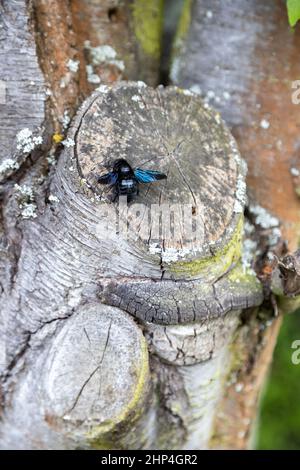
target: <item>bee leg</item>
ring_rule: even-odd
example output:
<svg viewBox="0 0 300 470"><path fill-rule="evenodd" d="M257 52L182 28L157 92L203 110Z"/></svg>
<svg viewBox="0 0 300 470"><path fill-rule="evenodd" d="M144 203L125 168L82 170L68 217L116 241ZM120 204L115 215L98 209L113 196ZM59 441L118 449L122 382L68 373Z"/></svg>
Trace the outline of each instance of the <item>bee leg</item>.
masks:
<svg viewBox="0 0 300 470"><path fill-rule="evenodd" d="M115 186L113 195L112 200L113 204L114 203L118 200L119 194L119 192L117 188Z"/></svg>

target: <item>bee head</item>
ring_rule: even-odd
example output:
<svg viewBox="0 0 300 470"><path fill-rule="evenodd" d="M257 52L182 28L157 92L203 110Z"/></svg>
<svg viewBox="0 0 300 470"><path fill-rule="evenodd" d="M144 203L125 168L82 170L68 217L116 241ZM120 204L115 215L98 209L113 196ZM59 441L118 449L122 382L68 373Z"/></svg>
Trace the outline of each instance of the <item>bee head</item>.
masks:
<svg viewBox="0 0 300 470"><path fill-rule="evenodd" d="M126 174L130 172L131 170L131 168L127 161L124 159L119 159L115 161L114 166L113 168L115 172L120 172L124 174Z"/></svg>

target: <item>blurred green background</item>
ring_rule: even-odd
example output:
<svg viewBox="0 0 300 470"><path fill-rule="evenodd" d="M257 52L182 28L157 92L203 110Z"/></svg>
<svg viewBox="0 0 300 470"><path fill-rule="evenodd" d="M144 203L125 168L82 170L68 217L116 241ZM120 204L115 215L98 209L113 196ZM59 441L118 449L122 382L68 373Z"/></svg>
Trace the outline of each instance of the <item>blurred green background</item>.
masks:
<svg viewBox="0 0 300 470"><path fill-rule="evenodd" d="M294 340L300 339L300 309L292 315L287 315L284 319L276 347L269 379L262 400L260 421L257 427L257 449L275 449L296 450L300 450L300 365L294 365L290 359L294 350L290 347Z"/></svg>

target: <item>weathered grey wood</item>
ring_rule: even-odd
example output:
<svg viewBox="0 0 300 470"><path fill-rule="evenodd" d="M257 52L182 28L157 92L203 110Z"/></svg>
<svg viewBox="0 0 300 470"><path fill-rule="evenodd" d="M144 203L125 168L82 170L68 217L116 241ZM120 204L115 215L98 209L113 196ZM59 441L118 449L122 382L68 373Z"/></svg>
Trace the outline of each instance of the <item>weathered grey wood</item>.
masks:
<svg viewBox="0 0 300 470"><path fill-rule="evenodd" d="M244 180L246 168L239 155L234 141L220 120L219 115L206 109L198 98L190 93L174 88L152 90L139 83L127 85L126 90L122 84L112 92L104 86L98 96L87 102L78 121L75 150L81 174L88 185L105 201L109 201L106 188L97 186L97 175L107 172L116 158L126 158L134 167L139 166L146 168L159 169L169 175L165 182L143 188L137 202L149 206L149 204L190 204L197 217L200 236L190 247L184 245L183 236L177 240L157 240L151 238L152 226L140 235L147 240L146 248L141 248L144 257L148 258L150 253L160 252L165 277L170 276L167 264L175 261L172 276L176 276L175 269L185 277L201 272L201 267L184 265L184 261L209 257L215 252L225 248L234 237L245 200L245 185ZM185 109L183 119L179 117L181 108ZM228 256L234 257L235 249ZM226 263L229 257L224 256ZM221 273L225 266L221 266ZM139 225L137 231L139 236Z"/></svg>
<svg viewBox="0 0 300 470"><path fill-rule="evenodd" d="M223 116L229 124L240 125L247 115L244 106L247 101L242 98L248 91L247 87L253 76L257 71L253 62L253 55L258 35L262 30L257 19L268 6L255 0L251 1L238 0L233 2L222 2L218 0L196 0L192 2L186 1L186 9L191 4L191 14L185 17L191 20L182 31L185 37L178 38L178 43L171 71L171 81L187 88L191 87L196 91L206 97L211 104L221 111ZM275 24L268 23L264 25L265 30L276 28Z"/></svg>
<svg viewBox="0 0 300 470"><path fill-rule="evenodd" d="M138 429L137 418L145 411L145 418L151 414L151 407L144 408L151 389L148 362L147 344L139 327L125 314L117 309L89 304L78 309L70 319L50 321L30 336L28 346L33 352L27 363L27 371L20 373L17 387L1 430L1 448L26 449L30 448L51 449L68 449L92 447L98 448L111 446L120 448L130 442L130 448L149 446L153 430L149 426L149 436L144 425L142 436Z"/></svg>
<svg viewBox="0 0 300 470"><path fill-rule="evenodd" d="M2 448L152 448L190 448L207 447L228 361L228 349L239 320L240 308L259 304L262 299L261 288L252 274L243 271L241 264L242 213L245 200L245 167L238 154L235 143L217 114L202 106L202 102L190 93L176 88L153 90L134 83L108 89L103 86L85 102L73 124L57 167L51 174L51 186L47 182L41 187L41 167L33 169L18 182L22 189L25 183L34 196L34 218L23 220L24 201L21 190L8 183L3 184L4 210L2 246L9 261L1 264L3 276L1 314L0 354L3 418L0 430ZM36 39L42 68L50 89L51 112L45 114L48 132L54 127L57 132L65 109L72 111L78 100L78 82L83 95L86 91L82 70L86 60L92 60L99 46L109 43L121 56L128 45L118 43L120 36L116 28L110 37L109 18L105 15L110 2L103 3L100 10L87 1L82 5L87 19L93 16L89 37L90 45L85 46L82 28L75 1L71 12L56 2L51 5L34 2ZM146 231L146 241L136 239L136 233L130 232L128 238L117 236L114 224L115 206L104 196L95 182L95 174L104 172L117 156L123 156L136 166L144 162L146 167L167 171L168 181L141 191L137 203L177 202L189 204L205 227L204 239L184 250L183 240L151 244L150 233ZM154 17L156 32L155 49L147 49L147 37L141 37L141 19L153 15L147 6L147 15L141 1L136 2L131 29L137 36L140 49L124 59L125 71L115 75L117 65L106 63L94 64L95 71L108 83L116 76L135 76L148 53L150 65L142 70L147 81L155 80L159 46L159 17ZM53 70L53 51L60 47L59 38L63 30L66 34L59 61ZM68 58L77 59L74 47L79 51L79 72L67 70ZM145 333L151 353L152 379L148 373L148 357L141 331ZM109 306L116 304L141 320L143 324L136 324L123 311ZM130 16L124 20L122 5L116 5L123 30ZM33 152L20 148L21 163ZM19 168L14 166L2 175L4 180ZM69 80L66 93L61 92L61 80ZM135 207L131 206L132 213L123 216L123 222L134 215ZM81 55L84 47L88 48L90 57ZM68 29L61 19L64 15L68 16ZM131 52L135 39L128 46ZM101 379L101 394L97 387Z"/></svg>
<svg viewBox="0 0 300 470"><path fill-rule="evenodd" d="M139 318L156 323L194 322L195 328L208 328L212 335L219 335L222 346L214 346L210 358L193 352L193 347L188 345L184 355L195 356L195 364L182 369L182 364L170 359L165 367L164 353L153 353L161 358L153 366L153 388L139 389L139 401L144 404L150 398L149 416L144 410L135 425L130 417L125 419L126 438L120 434L123 427L117 421L111 430L116 439L106 446L195 448L206 445L213 421L215 405L219 395L223 375L216 375L222 364L226 362L228 345L233 336L241 308L259 304L262 300L261 288L251 273L244 272L241 263L241 247L244 168L230 134L214 114L204 108L199 99L174 88L155 91L137 83L123 83L110 88L102 87L85 102L73 123L68 136L68 143L60 157L45 203L37 208L37 218L24 220L18 212L23 239L12 291L4 292L2 346L5 350L2 367L2 386L6 416L2 431L5 436L4 446L14 446L15 432L20 433L16 420L17 412L10 404L24 401L24 387L30 387L26 393L35 396L39 392L42 400L49 404L49 413L56 417L60 410L68 407L85 384L91 365L81 342L77 345L81 359L77 362L80 371L86 368L87 374L77 373L73 359L66 359L68 346L73 337L84 338L82 330L76 324L81 312L102 301L115 306L112 293L116 293L120 307ZM156 151L161 142L172 138L173 149L180 141L180 119L174 120L185 104L184 119L188 121L190 110L195 128L201 123L204 141L211 142L211 153L202 152L196 132L190 136L187 146L168 162L170 178L163 197L191 201L190 189L178 168L183 168L191 178L199 208L203 191L206 208L213 215L213 206L217 212L213 234L206 233L210 247L209 254L204 250L184 253L181 258L165 260L162 273L162 256L149 251L149 245L130 234L128 238L116 233L114 219L117 205L102 197L93 179L96 172L107 171L102 165L102 154L106 155L107 168L122 151L134 167L144 149L143 130L149 147L145 154L152 157L151 167L165 169ZM82 429L86 429L87 421L103 423L108 416L101 410L93 416L94 391L83 400L78 400L70 423L55 419L46 425L42 416L29 407L24 415L33 414L41 436L38 444L32 436L20 438L20 445L36 448L40 445L54 447L90 446L103 447L107 441L103 429L99 431L99 438L83 437L82 432L75 433L71 424L78 414L84 416ZM36 357L51 357L51 348L56 358L64 357L66 368L72 368L72 393L62 378L59 388L67 392L56 402L51 391L62 370L54 368L42 388L31 376L42 367ZM120 135L120 116L113 113L117 100L131 117L132 127L126 123L126 146ZM124 386L112 408L123 409L123 403L134 399L132 393ZM139 199L149 204L158 201L159 186L149 189L146 199L143 187ZM210 170L211 185L205 175L208 157L218 171ZM198 167L203 189L198 188L199 182L194 174L195 158L201 162ZM182 384L171 399L168 391L174 389L176 376ZM146 313L156 298L158 304L150 318ZM152 325L145 322L142 327L150 339ZM218 177L223 159L226 164L223 180ZM188 344L189 330L184 325L181 334ZM105 113L107 117L99 122L93 111ZM133 431L136 426L144 430L137 440ZM229 185L224 175L230 172L234 188ZM197 401L200 392L198 418L193 415ZM172 358L178 353L177 346L165 356ZM102 307L103 315L110 316L111 307ZM162 391L159 400L153 392L158 386ZM160 138L156 135L161 126L166 134ZM48 325L52 332L41 338L39 331L48 332ZM163 338L166 333L163 326L157 325ZM221 207L229 201L228 214ZM183 410L175 414L176 402ZM95 159L95 169L86 166ZM158 428L152 424L157 418L161 424ZM135 127L141 118L145 126ZM207 394L201 397L207 380ZM107 122L112 123L102 135ZM110 400L105 393L100 400ZM208 187L214 197L208 198ZM137 95L142 101L131 99ZM88 136L94 151L88 145ZM195 150L191 145L196 138Z"/></svg>
<svg viewBox="0 0 300 470"><path fill-rule="evenodd" d="M140 77L154 86L158 81L162 26L162 0L154 0L150 3L143 0L125 1L107 0L97 3L90 0L68 2L33 0L4 0L0 6L0 138L1 142L0 157L0 182L17 171L35 147L35 138L42 139L49 149L49 138L52 131L63 132L70 118L84 97L100 83L110 83L116 80ZM27 152L23 144L17 153L16 146L20 144L16 138L18 132L26 128L37 134L27 139Z"/></svg>
<svg viewBox="0 0 300 470"><path fill-rule="evenodd" d="M300 201L297 195L297 187L293 187L291 174L293 167L296 171L300 164L299 154L294 150L298 140L298 108L293 98L295 77L300 75L300 65L297 59L300 45L300 36L297 30L293 35L287 20L286 3L281 0L239 0L227 2L216 0L186 0L182 24L177 38L171 75L172 83L186 88L190 88L201 95L206 102L218 109L237 140L241 154L248 164L248 192L251 200L267 209L280 220L283 237L289 240L289 248L292 252L297 249L299 236L299 219ZM191 14L188 14L188 5L192 5Z"/></svg>
<svg viewBox="0 0 300 470"><path fill-rule="evenodd" d="M133 282L127 279L122 282L111 281L103 284L103 291L98 295L102 302L118 307L145 321L163 324L171 324L206 321L222 317L230 311L260 305L263 299L262 287L259 281L252 276L244 276L242 270L233 268L228 278L222 278L211 283L206 282L201 279L186 281L167 281L159 282L148 280L137 281Z"/></svg>
<svg viewBox="0 0 300 470"><path fill-rule="evenodd" d="M204 449L208 447L217 405L220 398L230 358L228 347L238 323L238 316L234 313L221 322L223 326L213 323L210 331L201 335L198 327L194 325L171 327L166 327L164 332L156 326L156 332L161 338L165 335L163 350L158 352L163 355L163 361L155 361L155 355L152 359L153 368L157 376L160 395L160 409L158 415L158 434L157 438L161 448L176 449ZM199 334L199 342L213 337L209 357L202 356L199 350L199 343L195 342L187 343L192 336L197 338ZM178 334L183 351L174 343L172 333ZM157 354L156 346L151 351ZM185 365L184 357L186 358L189 365ZM150 340L150 345L154 345L155 341ZM192 361L188 362L188 355ZM205 347L210 348L207 342ZM197 331L191 335L192 330ZM167 354L169 359L165 362ZM195 353L195 357L190 356Z"/></svg>
<svg viewBox="0 0 300 470"><path fill-rule="evenodd" d="M217 409L223 420L237 414L222 405L223 388L233 364L230 352L234 351L245 370L260 350L260 327L268 328L268 320L262 325L252 311L240 312L244 308L259 305L263 299L261 286L242 260L243 209L245 202L245 168L232 137L218 115L189 91L173 88L152 90L140 82L110 87L103 86L84 103L72 125L56 168L43 167L43 157L30 169L12 167L2 173L1 197L3 204L0 223L0 287L1 301L0 324L1 415L0 430L2 448L190 448L208 448L212 432L227 429L215 424ZM29 2L34 8L33 15L20 0L4 4L7 17L18 19L15 27L10 21L1 59L9 64L16 59L22 70L36 72L37 54L50 92L49 105L44 114L47 133L60 132L65 109L72 114L77 104L96 84L87 84L85 66L91 62L98 77L106 83L122 78L143 78L149 83L156 83L159 58L161 1L135 1L131 10L128 2L74 0L70 5L62 2ZM135 166L159 169L168 173L168 180L142 189L136 203L187 203L204 226L203 238L186 249L183 237L174 242L152 240L156 224L143 232L139 222L126 237L115 232L116 205L104 189L96 184L96 175L106 171L117 157L125 157ZM32 29L26 33L27 52L11 49L11 32L17 38L28 19ZM25 219L23 211L30 205L24 196L29 187L35 197L33 218ZM116 58L101 60L102 47L109 45L116 51ZM123 212L121 222L132 221L139 207L132 203L127 214ZM79 60L78 71L68 69L68 59ZM34 159L38 156L20 149L20 164L30 155ZM40 111L28 106L32 120L40 117ZM15 126L15 111L9 118L9 126ZM12 80L22 74L16 65ZM17 180L22 189L13 187ZM252 314L255 328L249 323ZM21 18L15 12L21 7Z"/></svg>
<svg viewBox="0 0 300 470"><path fill-rule="evenodd" d="M0 6L0 73L1 87L0 118L0 139L1 143L0 154L0 180L16 171L25 160L29 153L24 147L15 155L11 154L12 147L16 142L16 134L24 128L28 128L32 131L42 126L44 121L45 103L45 82L39 66L34 43L28 22L28 12L25 0L4 0Z"/></svg>
<svg viewBox="0 0 300 470"><path fill-rule="evenodd" d="M278 218L276 226L282 230L278 234L289 241L289 251L296 249L299 238L299 199L292 184L291 169L299 167L299 155L295 153L299 132L290 124L298 121L298 110L291 100L292 82L300 70L298 60L299 34L291 34L286 13L286 3L279 0L268 0L264 2L253 0L241 0L226 2L215 0L186 0L174 46L171 74L171 83L187 88L200 95L206 103L217 108L236 138L242 155L249 167L247 183L250 200L266 208ZM249 444L255 415L257 411L260 391L270 363L281 319L273 317L272 307L265 302L263 311L251 310L242 314L243 321L236 330L234 342L231 346L232 356L228 371L227 382L223 390L223 397L219 402L213 436L210 446L228 449L245 449ZM293 312L299 305L299 296L287 298L288 292L298 293L299 283L296 265L292 264L288 270L279 261L284 278L279 278L280 270L276 269L259 273L269 297L272 287L274 312ZM263 209L256 206L261 213L260 222L266 230L269 220L276 221ZM274 248L274 242L265 242L262 251ZM258 223L255 228L255 240L259 238Z"/></svg>
<svg viewBox="0 0 300 470"><path fill-rule="evenodd" d="M218 356L220 350L224 348L228 342L231 334L231 330L237 326L238 318L236 314L232 312L223 317L195 323L186 324L185 326L179 325L168 325L163 328L159 325L151 323L145 323L146 331L146 337L149 345L149 349L151 353L155 354L167 363L179 366L183 365L187 366L208 361L213 357Z"/></svg>
<svg viewBox="0 0 300 470"><path fill-rule="evenodd" d="M73 370L71 348L75 336L81 341L82 325L78 320L76 307L80 302L80 287L72 291L73 281L78 276L79 254L83 252L78 244L76 250L71 249L74 232L63 248L56 249L55 245L60 236L55 224L48 228L46 219L56 218L55 207L58 200L49 192L46 157L50 156L49 167L54 163L54 147L30 170L29 165L40 155L35 153L35 147L41 143L41 130L36 134L30 133L45 121L46 136L45 143L50 146L54 126L57 132L62 132L62 118L65 111L71 114L81 98L77 86L78 74L68 69L68 59L74 59L74 25L70 24L70 11L66 11L66 5L56 2L32 2L14 1L1 3L1 10L4 27L1 31L1 79L9 80L5 104L0 103L1 131L5 131L5 139L0 139L5 152L4 164L1 168L1 202L0 291L1 297L0 327L1 419L5 410L6 418L1 429L1 448L75 448L79 446L116 446L135 447L146 446L153 428L151 419L139 430L135 417L147 397L147 353L144 346L139 349L138 340L142 341L141 333L132 320L121 319L116 328L125 328L122 345L122 331L118 331L118 341L112 342L119 356L127 357L129 367L131 352L133 364L129 372L111 356L111 361L121 369L115 375L122 387L121 400L105 404L111 418L120 411L119 420L113 428L114 439L109 441L106 427L94 429L89 438L85 434L87 427L78 433L78 420L68 425L56 414L66 398L85 387L86 378L83 374L91 366L91 357L86 354L82 343L78 340L78 355L82 358L75 364L74 381L70 391L69 376L56 368L64 365ZM97 345L103 343L103 338L96 333L101 324L87 314L82 320L88 323L95 338L93 356L98 361ZM155 46L157 54L151 63L152 71L143 63L144 77L155 82L157 71L153 65L159 61L159 30ZM73 280L69 283L70 273L63 259L65 249L70 250L68 258L74 260ZM69 390L69 395L46 395L52 390L61 372L58 390ZM106 38L110 27L108 12L111 2L106 2L105 18ZM116 78L107 74L109 67L105 62L100 69L108 82ZM143 9L140 4L134 22L140 27ZM49 364L48 352L54 360L57 354L65 360L60 363ZM49 269L49 274L35 286L35 277ZM86 291L86 301L92 301L93 287L89 285ZM47 81L49 106L45 107L44 81ZM44 224L34 223L46 209L47 214ZM131 56L131 74L135 73L137 56ZM118 317L118 311L105 307L105 319L112 312ZM134 411L125 410L127 401L133 399ZM123 436L122 443L117 444L116 427ZM17 131L25 129L21 142L16 137ZM44 383L40 383L45 363L47 367ZM141 45L140 61L144 60L145 46ZM152 22L152 26L161 21L158 13ZM132 28L132 41L128 44L132 48L136 41ZM31 209L28 197L28 190L34 199ZM23 220L23 210L27 210L30 219ZM27 158L29 167L18 170ZM92 392L87 401L91 406L94 399ZM69 83L66 91L61 85L63 80ZM13 311L17 314L16 324L14 328ZM115 46L113 34L108 44ZM74 314L67 326L63 322ZM64 339L57 333L62 327ZM102 397L111 398L111 390ZM37 64L41 62L44 78ZM128 19L122 30L129 28ZM141 376L146 382L134 380ZM69 307L64 306L67 295ZM57 277L50 279L57 269ZM84 94L87 90L81 87L80 92ZM13 185L17 180L19 190ZM13 175L12 181L4 182ZM139 353L144 362L139 362ZM52 247L56 255L51 256ZM86 314L90 307L84 307ZM116 387L115 380L110 386ZM65 224L64 215L61 227ZM100 427L101 419L96 420Z"/></svg>

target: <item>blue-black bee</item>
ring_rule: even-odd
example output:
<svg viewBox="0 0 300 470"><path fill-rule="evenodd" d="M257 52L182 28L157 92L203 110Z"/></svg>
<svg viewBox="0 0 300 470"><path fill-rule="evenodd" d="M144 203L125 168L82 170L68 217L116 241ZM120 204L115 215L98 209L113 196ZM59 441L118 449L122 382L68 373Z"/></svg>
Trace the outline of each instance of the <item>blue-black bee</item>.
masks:
<svg viewBox="0 0 300 470"><path fill-rule="evenodd" d="M139 192L139 183L150 183L167 178L167 176L159 171L151 170L144 170L140 168L133 169L125 159L119 159L114 162L112 171L103 175L98 177L97 179L99 183L114 186L115 190L115 196L126 195L129 203Z"/></svg>

